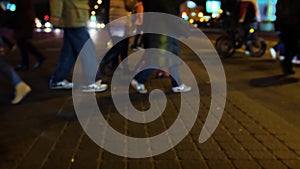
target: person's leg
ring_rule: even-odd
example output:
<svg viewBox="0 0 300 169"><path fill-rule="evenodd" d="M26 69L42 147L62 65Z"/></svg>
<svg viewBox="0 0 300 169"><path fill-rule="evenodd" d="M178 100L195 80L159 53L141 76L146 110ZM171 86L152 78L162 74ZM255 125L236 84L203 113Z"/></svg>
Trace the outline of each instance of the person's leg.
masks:
<svg viewBox="0 0 300 169"><path fill-rule="evenodd" d="M141 35L141 26L138 26L137 24L136 29L137 29L136 34L134 38L134 42L132 46L132 48L137 48L138 44L139 44L139 40Z"/></svg>
<svg viewBox="0 0 300 169"><path fill-rule="evenodd" d="M1 37L0 38L0 55L3 54L5 54L4 43Z"/></svg>
<svg viewBox="0 0 300 169"><path fill-rule="evenodd" d="M182 84L181 80L179 76L179 69L178 65L177 65L170 67L169 70L171 81L171 83L172 87L176 87Z"/></svg>
<svg viewBox="0 0 300 169"><path fill-rule="evenodd" d="M12 47L13 49L14 43L10 41L7 37L3 36L1 36L1 37L3 41L8 47L11 51Z"/></svg>
<svg viewBox="0 0 300 169"><path fill-rule="evenodd" d="M0 48L3 48L4 47L4 43L2 37L0 37Z"/></svg>
<svg viewBox="0 0 300 169"><path fill-rule="evenodd" d="M283 61L281 63L282 69L284 74L294 74L294 72L292 69L292 60L293 58L297 52L297 40L298 42L297 36L294 35L297 34L297 30L294 29L296 28L285 26L284 30L282 30L282 40L284 44L285 48L285 57Z"/></svg>
<svg viewBox="0 0 300 169"><path fill-rule="evenodd" d="M69 75L72 68L75 62L76 58L74 50L72 46L72 41L71 43L72 37L72 32L70 31L71 30L67 28L65 29L64 30L63 43L57 65L56 69L52 75L50 81L50 85L61 81L66 80Z"/></svg>
<svg viewBox="0 0 300 169"><path fill-rule="evenodd" d="M22 81L21 79L8 63L4 61L2 57L0 55L0 71L3 76L7 79L10 79L12 83L15 86L16 85Z"/></svg>
<svg viewBox="0 0 300 169"><path fill-rule="evenodd" d="M120 55L121 59L121 62L124 61L123 64L122 65L124 70L128 71L129 70L127 61L125 61L123 60L127 58L128 54L128 48L129 42L129 38L124 38L126 39L122 40L121 49Z"/></svg>
<svg viewBox="0 0 300 169"><path fill-rule="evenodd" d="M4 61L2 57L0 55L0 73L5 77L8 79L10 79L15 89L15 95L11 103L13 104L17 104L18 103L29 93L30 93L31 89L26 83L22 81L22 80L10 65Z"/></svg>
<svg viewBox="0 0 300 169"><path fill-rule="evenodd" d="M91 39L86 27L82 27L78 28L72 28L70 32L72 48L74 52L74 59L75 61L77 57L79 54L79 62L81 63L82 69L82 76L80 77L83 80L81 84L82 92L102 92L106 90L108 86L107 84L103 84L101 80L97 80L96 77L98 65L97 64L97 56L96 49L92 40Z"/></svg>
<svg viewBox="0 0 300 169"><path fill-rule="evenodd" d="M21 65L16 68L16 70L27 70L29 67L29 56L27 50L27 46L26 39L24 38L19 38L21 39L17 39L16 41L19 48L19 49L21 56L22 62L21 60Z"/></svg>
<svg viewBox="0 0 300 169"><path fill-rule="evenodd" d="M148 79L152 72L153 72L157 69L151 68L144 70L140 72L136 75L134 79L138 81L139 83L144 84Z"/></svg>
<svg viewBox="0 0 300 169"><path fill-rule="evenodd" d="M122 50L122 41L119 42L112 47L109 52L109 54L108 52L111 62L111 66L113 72L118 66L119 64L119 55L121 54Z"/></svg>
<svg viewBox="0 0 300 169"><path fill-rule="evenodd" d="M38 62L39 63L36 63L34 67L36 68L40 67L41 63L43 62L45 58L44 57L38 49L34 46L30 40L30 38L29 38L25 40L27 41L26 42L27 50L31 53L32 53Z"/></svg>

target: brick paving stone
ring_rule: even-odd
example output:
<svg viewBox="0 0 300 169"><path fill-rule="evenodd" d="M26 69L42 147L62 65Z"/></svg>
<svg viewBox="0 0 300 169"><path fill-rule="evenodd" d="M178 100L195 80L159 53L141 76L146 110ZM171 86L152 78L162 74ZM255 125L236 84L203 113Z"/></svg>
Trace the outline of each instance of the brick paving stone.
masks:
<svg viewBox="0 0 300 169"><path fill-rule="evenodd" d="M38 138L37 142L35 143L30 151L26 156L20 163L18 169L24 169L28 168L29 169L36 168L40 168L42 163L41 162L47 158L49 157L47 157L49 150L51 150L53 143L53 141L60 137L61 135L62 129L63 131L66 124L65 122L61 123L58 123L53 126L50 127L52 128L48 128L47 132L42 132L40 136Z"/></svg>
<svg viewBox="0 0 300 169"><path fill-rule="evenodd" d="M241 143L246 142L252 142L256 141L253 137L253 135L249 135L251 134L245 131L242 132L237 134L234 134L233 136L237 141Z"/></svg>
<svg viewBox="0 0 300 169"><path fill-rule="evenodd" d="M297 142L298 141L294 141L290 142L286 142L286 145L290 148L297 151L300 151L300 146L299 141Z"/></svg>
<svg viewBox="0 0 300 169"><path fill-rule="evenodd" d="M74 146L75 148L78 143L79 140L78 140L80 136L83 132L79 123L69 123L69 124L62 135L59 139L59 141L54 145L53 149L50 149L50 154L47 160L43 166L43 169L64 168L71 166L74 152Z"/></svg>
<svg viewBox="0 0 300 169"><path fill-rule="evenodd" d="M281 140L281 141L286 143L289 142L297 142L299 138L299 136L292 135L288 134L285 132L286 133L276 135L277 138Z"/></svg>
<svg viewBox="0 0 300 169"><path fill-rule="evenodd" d="M284 160L282 159L289 160L287 159L293 160L293 159L297 160L296 159L300 160L298 155L295 153L291 151L287 150L273 150L272 153L279 159Z"/></svg>
<svg viewBox="0 0 300 169"><path fill-rule="evenodd" d="M127 168L130 169L154 169L154 166L153 161L149 158L145 159L129 159L127 162Z"/></svg>
<svg viewBox="0 0 300 169"><path fill-rule="evenodd" d="M118 156L109 152L105 151L103 151L102 158L103 161L115 160L116 161L124 161L125 160L124 157Z"/></svg>
<svg viewBox="0 0 300 169"><path fill-rule="evenodd" d="M251 159L251 157L248 152L244 151L246 150L238 149L226 149L225 151L227 156L228 156L229 159L234 160L239 159L244 160Z"/></svg>
<svg viewBox="0 0 300 169"><path fill-rule="evenodd" d="M179 160L197 160L201 159L201 155L200 157L199 154L195 151L181 150L183 151L176 151L177 153L177 157L178 155Z"/></svg>
<svg viewBox="0 0 300 169"><path fill-rule="evenodd" d="M109 121L108 121L114 129L122 133L125 133L125 121L124 117L116 113L111 113L109 119Z"/></svg>
<svg viewBox="0 0 300 169"><path fill-rule="evenodd" d="M187 138L183 139L177 146L176 144L175 150L179 151L183 150L194 151L195 147L193 147L191 140L190 140Z"/></svg>
<svg viewBox="0 0 300 169"><path fill-rule="evenodd" d="M235 168L242 169L259 169L262 167L254 160L233 160L233 166L234 164Z"/></svg>
<svg viewBox="0 0 300 169"><path fill-rule="evenodd" d="M288 149L286 145L282 143L277 139L273 136L269 135L255 135L256 138L263 144L268 148L274 150L286 150Z"/></svg>
<svg viewBox="0 0 300 169"><path fill-rule="evenodd" d="M284 163L280 161L273 159L275 160L260 160L258 161L260 165L264 168L277 169L287 169L287 166L283 164Z"/></svg>
<svg viewBox="0 0 300 169"><path fill-rule="evenodd" d="M99 147L99 146L94 143L87 135L84 135L81 143L79 147L78 146L78 151L76 152L74 157L74 161L71 168L74 169L81 169L85 168L89 169L98 168L99 165L100 167L100 160L102 159L98 159L102 151Z"/></svg>
<svg viewBox="0 0 300 169"><path fill-rule="evenodd" d="M298 159L296 160L283 160L283 163L287 166L292 169L299 169L300 167L300 160Z"/></svg>
<svg viewBox="0 0 300 169"><path fill-rule="evenodd" d="M173 160L177 158L177 156L174 149L172 149L164 153L157 155L153 157L154 159L159 161L168 160Z"/></svg>
<svg viewBox="0 0 300 169"><path fill-rule="evenodd" d="M234 168L234 167L231 161L227 160L207 160L207 164L210 169L221 169L219 168L224 169L230 169Z"/></svg>
<svg viewBox="0 0 300 169"><path fill-rule="evenodd" d="M225 151L217 150L212 150L204 149L206 150L201 150L202 156L203 154L204 159L209 160L223 160L227 159L227 157L224 152Z"/></svg>
<svg viewBox="0 0 300 169"><path fill-rule="evenodd" d="M221 150L220 146L216 143L216 141L211 138L209 139L205 142L201 144L197 144L197 146L200 150L200 151L204 150L213 151L217 151Z"/></svg>
<svg viewBox="0 0 300 169"><path fill-rule="evenodd" d="M265 150L266 148L264 145L257 141L258 140L253 139L253 140L242 142L239 143L243 146L241 147L243 147L247 150Z"/></svg>
<svg viewBox="0 0 300 169"><path fill-rule="evenodd" d="M115 160L106 160L102 161L100 168L103 169L125 169L126 165L125 161Z"/></svg>
<svg viewBox="0 0 300 169"><path fill-rule="evenodd" d="M205 161L199 160L183 160L182 162L181 160L182 169L209 169Z"/></svg>
<svg viewBox="0 0 300 169"><path fill-rule="evenodd" d="M175 160L163 160L165 161L160 160L156 160L155 162L154 160L155 168L158 169L180 169L182 168L179 161Z"/></svg>
<svg viewBox="0 0 300 169"><path fill-rule="evenodd" d="M262 150L264 149L260 150L250 150L249 153L253 159L260 160L269 160L276 159L276 158L270 151L266 150Z"/></svg>
<svg viewBox="0 0 300 169"><path fill-rule="evenodd" d="M229 133L227 129L223 128L221 124L215 131L216 134L213 134L212 136L216 141L221 142L232 142L233 138L231 134Z"/></svg>
<svg viewBox="0 0 300 169"><path fill-rule="evenodd" d="M265 135L269 134L268 131L267 131L260 126L256 126L258 125L254 126L251 126L247 127L247 130L251 133L257 135Z"/></svg>

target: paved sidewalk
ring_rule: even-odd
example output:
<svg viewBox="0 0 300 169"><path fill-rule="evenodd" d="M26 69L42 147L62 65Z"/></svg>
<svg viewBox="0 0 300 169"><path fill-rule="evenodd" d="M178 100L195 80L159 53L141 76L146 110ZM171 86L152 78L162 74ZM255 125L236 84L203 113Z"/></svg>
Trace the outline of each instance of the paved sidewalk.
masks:
<svg viewBox="0 0 300 169"><path fill-rule="evenodd" d="M180 143L170 150L162 154L153 157L138 159L121 157L110 153L99 147L85 134L75 116L72 102L71 91L50 91L47 87L47 79L55 64L55 59L48 57L48 65L31 74L23 74L35 90L22 104L17 106L1 105L0 121L1 125L0 140L0 169L7 169L199 169L207 168L216 169L229 169L234 168L245 169L249 168L286 169L290 168L295 169L300 168L300 131L266 107L264 103L255 101L241 90L236 90L229 86L225 111L218 127L212 137L202 144L198 143L199 135L205 121L210 105L210 86L206 71L188 51L183 51L183 59L195 73L201 97L200 110L195 124L189 133ZM98 103L103 115L112 126L121 133L134 137L147 137L156 135L166 130L172 125L178 114L180 95L171 93L168 79L153 79L146 84L151 88L160 88L164 90L168 99L167 107L163 115L153 122L146 124L139 124L131 122L119 114L115 108L109 91L96 95ZM130 90L131 101L137 109L144 110L150 107L146 97ZM57 55L58 50L51 50L49 54ZM5 97L9 98L8 92L4 92Z"/></svg>

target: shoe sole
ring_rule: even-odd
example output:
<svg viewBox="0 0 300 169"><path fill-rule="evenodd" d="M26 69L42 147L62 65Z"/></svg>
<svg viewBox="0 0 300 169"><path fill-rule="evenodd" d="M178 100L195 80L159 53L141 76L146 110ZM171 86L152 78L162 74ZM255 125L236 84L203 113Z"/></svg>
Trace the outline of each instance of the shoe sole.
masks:
<svg viewBox="0 0 300 169"><path fill-rule="evenodd" d="M173 93L180 93L189 92L193 89L189 89L187 90L180 91L176 90L177 91L172 90Z"/></svg>
<svg viewBox="0 0 300 169"><path fill-rule="evenodd" d="M73 88L60 87L50 87L51 90L69 90Z"/></svg>
<svg viewBox="0 0 300 169"><path fill-rule="evenodd" d="M101 89L96 89L98 90L92 89L84 89L81 91L85 93L96 92L103 92L107 90L107 88L103 88Z"/></svg>

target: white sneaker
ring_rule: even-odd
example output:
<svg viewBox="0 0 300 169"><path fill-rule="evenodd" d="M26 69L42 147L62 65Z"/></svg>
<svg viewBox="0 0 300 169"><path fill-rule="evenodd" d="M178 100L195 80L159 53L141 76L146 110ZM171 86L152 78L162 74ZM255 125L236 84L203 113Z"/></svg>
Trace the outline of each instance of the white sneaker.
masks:
<svg viewBox="0 0 300 169"><path fill-rule="evenodd" d="M87 86L83 86L82 88L82 92L102 92L107 90L108 86L107 84L102 84L102 80L100 80L96 81L97 82L91 84Z"/></svg>
<svg viewBox="0 0 300 169"><path fill-rule="evenodd" d="M17 84L15 88L15 96L13 100L10 102L13 104L17 104L21 102L25 97L27 95L31 92L31 90L30 86L23 82L21 82Z"/></svg>
<svg viewBox="0 0 300 169"><path fill-rule="evenodd" d="M65 80L55 83L50 84L50 89L55 89L53 90L58 89L72 89L73 87L73 83L71 82L66 81L68 80Z"/></svg>
<svg viewBox="0 0 300 169"><path fill-rule="evenodd" d="M275 60L277 56L277 54L274 48L270 48L270 50L269 48L272 59L274 59Z"/></svg>
<svg viewBox="0 0 300 169"><path fill-rule="evenodd" d="M145 84L142 84L138 82L134 79L131 81L131 85L138 93L145 94L148 92L144 85Z"/></svg>
<svg viewBox="0 0 300 169"><path fill-rule="evenodd" d="M247 56L251 55L250 51L246 50L245 53Z"/></svg>
<svg viewBox="0 0 300 169"><path fill-rule="evenodd" d="M172 87L172 91L175 93L178 93L191 91L192 88L189 86L187 86L184 84L181 85L176 87Z"/></svg>
<svg viewBox="0 0 300 169"><path fill-rule="evenodd" d="M299 61L297 57L294 57L292 61L293 64L300 64L300 59Z"/></svg>
<svg viewBox="0 0 300 169"><path fill-rule="evenodd" d="M285 57L283 56L279 56L279 59L280 61L284 60Z"/></svg>

